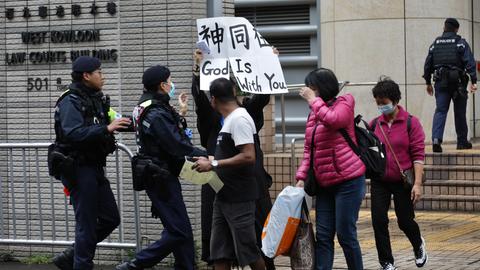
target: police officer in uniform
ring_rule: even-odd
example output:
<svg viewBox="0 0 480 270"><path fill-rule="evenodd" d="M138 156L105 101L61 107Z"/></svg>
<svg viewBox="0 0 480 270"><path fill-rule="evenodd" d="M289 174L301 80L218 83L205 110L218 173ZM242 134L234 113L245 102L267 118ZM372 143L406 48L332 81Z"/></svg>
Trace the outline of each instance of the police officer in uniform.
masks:
<svg viewBox="0 0 480 270"><path fill-rule="evenodd" d="M143 269L151 267L158 263L172 252L175 259L175 269L194 269L195 260L193 236L191 226L184 202L178 177L185 160L185 156L206 156L206 152L192 145L187 135L187 129L185 121L169 104L170 98L174 96L175 87L171 79L169 68L158 65L145 70L142 81L145 89L133 113L134 124L137 136L138 154L151 158L154 164L167 170L167 174L161 174L157 177L153 177L145 180L145 189L152 203L152 214L159 217L164 228L160 239L136 254L135 259L117 266L117 270Z"/></svg>
<svg viewBox="0 0 480 270"><path fill-rule="evenodd" d="M443 135L450 102L452 99L454 105L455 127L457 135L457 149L472 149L472 144L467 140L468 130L466 117L467 95L468 74L471 81L470 92L475 93L477 86L476 63L468 43L461 36L457 34L459 27L459 22L453 18L447 18L444 24L444 31L442 35L436 39L430 47L428 55L425 62L423 76L426 81L427 87L427 92L431 97L434 92L431 83L431 78L433 73L435 84L435 88L436 108L433 120L432 132L433 148L433 152L442 152L441 144L443 139Z"/></svg>
<svg viewBox="0 0 480 270"><path fill-rule="evenodd" d="M93 269L93 260L97 243L105 239L120 223L120 219L115 199L103 169L106 164L106 157L115 150L116 146L113 132L120 129L127 129L131 123L130 119L118 116L110 109L108 97L103 95L104 76L100 68L101 64L97 58L83 56L76 59L72 66L72 76L73 82L57 102L54 116L55 120L56 150L73 160L71 171L65 170L60 173L60 179L70 194L70 199L74 208L76 225L75 230L75 241L74 245L55 257L53 261L55 265L61 269L71 269L80 270Z"/></svg>

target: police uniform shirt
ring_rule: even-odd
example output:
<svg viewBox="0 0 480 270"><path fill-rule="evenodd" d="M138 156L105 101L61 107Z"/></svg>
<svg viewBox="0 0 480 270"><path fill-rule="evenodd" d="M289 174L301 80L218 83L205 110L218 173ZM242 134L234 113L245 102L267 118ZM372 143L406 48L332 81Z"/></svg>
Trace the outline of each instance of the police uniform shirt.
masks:
<svg viewBox="0 0 480 270"><path fill-rule="evenodd" d="M218 136L215 154L215 160L228 159L240 153L238 146L249 144L254 144L254 135L256 134L254 121L244 108L237 108L224 120L224 124ZM237 167L217 168L216 171L219 177L223 181L224 186L217 195L219 200L229 202L241 202L255 200L257 197L257 189L255 179L254 164L250 164Z"/></svg>

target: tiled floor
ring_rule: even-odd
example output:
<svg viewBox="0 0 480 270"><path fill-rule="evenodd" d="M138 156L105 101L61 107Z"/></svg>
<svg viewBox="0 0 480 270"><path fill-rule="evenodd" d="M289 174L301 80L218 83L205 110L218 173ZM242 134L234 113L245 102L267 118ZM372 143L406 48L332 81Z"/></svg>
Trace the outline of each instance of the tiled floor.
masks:
<svg viewBox="0 0 480 270"><path fill-rule="evenodd" d="M429 256L429 263L422 269L451 269L459 270L463 269L467 270L480 269L480 214L471 214L440 212L417 212L417 219L423 235L426 239L427 249ZM396 262L396 266L400 269L418 269L415 265L413 259L413 252L410 244L405 236L398 228L394 213L390 212L390 231L393 251ZM358 226L358 234L363 254L364 264L365 269L379 269L373 234L373 230L371 225L370 212L366 210L361 211ZM341 248L337 242L335 256L334 269L347 269ZM279 269L289 269L289 259L285 257L276 258L276 263Z"/></svg>

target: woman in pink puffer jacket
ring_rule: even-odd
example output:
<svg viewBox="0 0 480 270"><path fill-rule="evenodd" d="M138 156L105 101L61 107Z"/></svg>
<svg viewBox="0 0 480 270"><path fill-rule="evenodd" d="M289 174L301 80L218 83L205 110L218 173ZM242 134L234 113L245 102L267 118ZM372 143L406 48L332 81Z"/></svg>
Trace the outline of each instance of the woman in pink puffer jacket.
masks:
<svg viewBox="0 0 480 270"><path fill-rule="evenodd" d="M361 250L357 238L356 226L360 206L365 194L365 166L358 156L354 153L340 132L344 128L356 144L354 129L354 98L349 94L337 97L339 90L338 80L333 72L328 69L320 68L309 73L305 79L305 87L300 91L300 95L308 102L311 110L306 126L304 152L303 160L296 173L297 186L303 187L306 179L310 164L310 159L313 158L315 175L318 186L316 197L316 265L316 270L330 270L333 266L335 233L344 252L348 268L358 270L363 269ZM312 158L310 154L312 136L314 149Z"/></svg>

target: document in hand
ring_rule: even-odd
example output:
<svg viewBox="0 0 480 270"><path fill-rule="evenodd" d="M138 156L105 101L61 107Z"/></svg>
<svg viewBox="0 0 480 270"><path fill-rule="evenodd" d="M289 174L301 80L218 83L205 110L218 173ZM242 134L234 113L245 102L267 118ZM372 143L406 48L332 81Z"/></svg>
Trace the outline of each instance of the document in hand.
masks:
<svg viewBox="0 0 480 270"><path fill-rule="evenodd" d="M223 183L215 172L213 171L201 173L196 171L192 169L194 163L188 160L186 160L183 166L179 176L184 180L188 181L196 185L208 184L218 193L223 186Z"/></svg>

